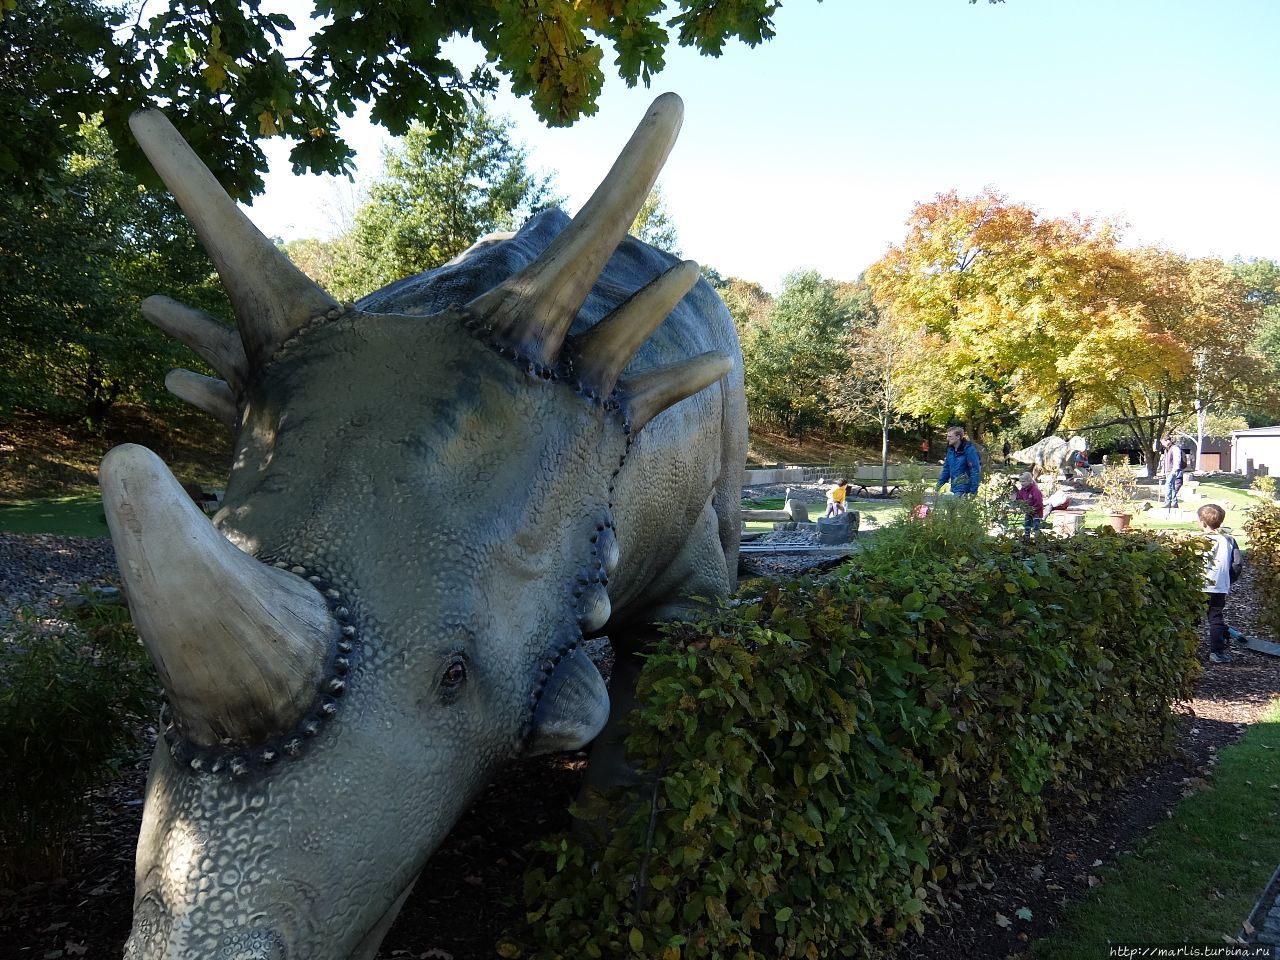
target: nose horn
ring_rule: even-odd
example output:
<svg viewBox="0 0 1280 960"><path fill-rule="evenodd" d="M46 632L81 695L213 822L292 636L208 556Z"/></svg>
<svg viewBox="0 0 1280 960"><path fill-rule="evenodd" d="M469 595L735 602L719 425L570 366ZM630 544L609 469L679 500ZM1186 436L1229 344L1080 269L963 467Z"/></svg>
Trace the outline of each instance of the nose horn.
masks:
<svg viewBox="0 0 1280 960"><path fill-rule="evenodd" d="M128 444L111 449L101 464L100 483L107 520L134 622L164 685L179 733L202 746L254 743L292 729L316 698L327 655L339 629L319 592L302 578L268 566L238 549L204 516L158 456L143 446Z"/></svg>

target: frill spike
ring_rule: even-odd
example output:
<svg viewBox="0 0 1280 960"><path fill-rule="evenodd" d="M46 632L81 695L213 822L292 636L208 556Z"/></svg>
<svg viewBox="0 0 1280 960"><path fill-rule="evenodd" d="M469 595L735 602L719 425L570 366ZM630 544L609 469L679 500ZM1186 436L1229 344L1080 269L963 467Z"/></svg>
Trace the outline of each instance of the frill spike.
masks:
<svg viewBox="0 0 1280 960"><path fill-rule="evenodd" d="M694 261L684 261L647 285L576 340L578 377L584 385L601 395L610 394L626 365L641 346L654 332L699 279L699 267Z"/></svg>
<svg viewBox="0 0 1280 960"><path fill-rule="evenodd" d="M189 370L179 368L170 371L165 378L166 389L180 399L213 416L234 432L237 428L239 418L235 396L228 384L223 380L204 376Z"/></svg>
<svg viewBox="0 0 1280 960"><path fill-rule="evenodd" d="M150 296L141 305L143 316L154 325L190 348L215 370L226 381L233 391L238 391L247 379L248 365L243 345L236 330L205 313L166 296Z"/></svg>
<svg viewBox="0 0 1280 960"><path fill-rule="evenodd" d="M628 418L633 434L638 432L651 420L665 409L701 391L727 374L732 368L732 361L728 355L718 352L707 352L681 362L649 371L623 381L622 387L628 399Z"/></svg>

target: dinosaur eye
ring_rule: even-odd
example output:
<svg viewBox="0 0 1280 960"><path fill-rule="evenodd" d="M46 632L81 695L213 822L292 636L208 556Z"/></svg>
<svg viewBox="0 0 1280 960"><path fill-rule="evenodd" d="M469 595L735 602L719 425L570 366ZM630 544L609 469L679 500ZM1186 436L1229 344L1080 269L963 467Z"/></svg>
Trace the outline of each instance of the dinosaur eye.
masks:
<svg viewBox="0 0 1280 960"><path fill-rule="evenodd" d="M450 663L443 673L441 680L441 686L447 691L451 691L457 688L465 681L467 674L465 665L461 660Z"/></svg>

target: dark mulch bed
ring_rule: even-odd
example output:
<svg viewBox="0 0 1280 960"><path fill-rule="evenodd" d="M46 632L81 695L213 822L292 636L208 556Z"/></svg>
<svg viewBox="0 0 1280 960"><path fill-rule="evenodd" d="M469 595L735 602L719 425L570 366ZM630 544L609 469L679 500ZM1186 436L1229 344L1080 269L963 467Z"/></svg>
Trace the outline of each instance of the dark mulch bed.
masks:
<svg viewBox="0 0 1280 960"><path fill-rule="evenodd" d="M1055 925L1066 902L1098 883L1097 870L1131 847L1186 794L1199 788L1211 773L1216 751L1236 740L1280 691L1280 660L1246 652L1230 665L1207 665L1196 699L1188 705L1175 759L1137 772L1129 783L1100 804L1070 820L1054 824L1038 846L993 861L984 882L945 891L945 907L920 936L905 944L904 957L996 959L1018 954ZM519 896L529 841L568 826L567 806L577 790L582 764L581 757L554 757L518 763L483 793L432 859L383 946L380 957L431 960L492 960L494 940L520 911ZM12 959L82 957L92 960L117 960L127 935L131 911L133 850L140 818L146 759L142 757L98 798L94 820L81 836L81 857L65 882L0 893L0 956ZM1247 633L1261 632L1250 614L1253 604L1248 576L1227 610L1232 623ZM1030 922L1016 918L1021 907L1031 910Z"/></svg>

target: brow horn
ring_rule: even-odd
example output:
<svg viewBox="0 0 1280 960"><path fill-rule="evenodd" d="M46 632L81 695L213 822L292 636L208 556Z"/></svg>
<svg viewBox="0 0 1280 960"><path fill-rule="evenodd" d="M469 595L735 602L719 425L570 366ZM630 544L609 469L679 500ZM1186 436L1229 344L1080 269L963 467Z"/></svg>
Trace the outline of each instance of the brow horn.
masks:
<svg viewBox="0 0 1280 960"><path fill-rule="evenodd" d="M248 360L260 364L270 357L287 338L309 320L340 308L337 302L305 275L251 223L165 116L155 109L133 113L129 122L135 138L197 232L199 239L212 259L230 299Z"/></svg>

